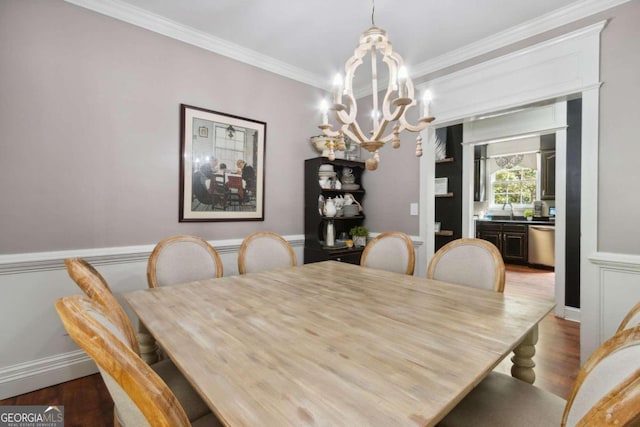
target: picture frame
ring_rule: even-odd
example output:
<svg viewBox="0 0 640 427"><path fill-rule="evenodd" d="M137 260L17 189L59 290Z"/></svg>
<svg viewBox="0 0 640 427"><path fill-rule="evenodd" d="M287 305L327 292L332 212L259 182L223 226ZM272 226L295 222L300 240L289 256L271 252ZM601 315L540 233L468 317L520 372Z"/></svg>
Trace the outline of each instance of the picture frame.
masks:
<svg viewBox="0 0 640 427"><path fill-rule="evenodd" d="M264 191L266 136L266 122L184 104L180 104L180 157L179 180L179 222L250 221L264 221Z"/></svg>
<svg viewBox="0 0 640 427"><path fill-rule="evenodd" d="M435 222L434 225L434 231L435 233L439 233L441 230L441 222Z"/></svg>

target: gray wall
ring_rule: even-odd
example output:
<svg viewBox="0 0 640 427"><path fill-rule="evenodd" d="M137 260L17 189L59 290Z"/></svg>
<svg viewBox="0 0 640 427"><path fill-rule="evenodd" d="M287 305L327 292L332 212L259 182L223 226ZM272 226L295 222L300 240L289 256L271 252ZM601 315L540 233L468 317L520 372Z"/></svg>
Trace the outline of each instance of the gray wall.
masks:
<svg viewBox="0 0 640 427"><path fill-rule="evenodd" d="M321 96L319 90L59 1L0 1L0 195L0 253L21 253L54 250L150 244L172 233L193 233L209 239L239 238L256 229L269 229L285 234L302 234L302 160L316 155L306 139L318 133L316 105ZM639 108L634 103L640 96L640 51L635 43L640 37L640 1L634 0L617 8L444 70L439 75L489 59L603 19L611 19L602 34L602 75L600 135L599 250L640 255L640 231L632 221L640 208L640 200L632 184L638 181L637 159L640 153L635 126ZM265 222L184 224L177 223L178 202L179 103L195 105L268 122ZM382 148L380 169L365 176L367 225L372 231L398 230L418 235L418 217L409 215L409 203L419 200L418 161L414 156L415 134L404 135L401 149Z"/></svg>
<svg viewBox="0 0 640 427"><path fill-rule="evenodd" d="M270 230L285 234L302 234L303 159L316 156L307 139L318 132L316 104L321 95L317 89L60 1L4 1L0 2L0 234L0 254L153 244L165 236L178 233L194 234L209 239L241 238L255 230ZM178 223L180 113L179 104L184 103L267 122L266 151L266 201L264 222Z"/></svg>

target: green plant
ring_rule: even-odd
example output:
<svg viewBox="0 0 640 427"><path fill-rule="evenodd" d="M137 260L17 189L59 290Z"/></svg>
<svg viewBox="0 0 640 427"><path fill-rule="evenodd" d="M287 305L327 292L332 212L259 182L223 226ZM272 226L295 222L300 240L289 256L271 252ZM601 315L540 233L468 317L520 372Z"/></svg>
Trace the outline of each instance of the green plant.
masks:
<svg viewBox="0 0 640 427"><path fill-rule="evenodd" d="M366 227L362 226L357 226L350 229L350 235L355 236L360 236L364 237L368 236L368 231Z"/></svg>
<svg viewBox="0 0 640 427"><path fill-rule="evenodd" d="M533 212L532 209L525 209L523 215L526 218L531 217L533 216Z"/></svg>

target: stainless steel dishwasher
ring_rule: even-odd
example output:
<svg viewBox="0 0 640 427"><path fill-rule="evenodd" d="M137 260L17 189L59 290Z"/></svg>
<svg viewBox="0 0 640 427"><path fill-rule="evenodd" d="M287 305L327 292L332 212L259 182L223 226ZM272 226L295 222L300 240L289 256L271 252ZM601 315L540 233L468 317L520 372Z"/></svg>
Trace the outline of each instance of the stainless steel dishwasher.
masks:
<svg viewBox="0 0 640 427"><path fill-rule="evenodd" d="M555 267L555 226L535 225L529 225L528 240L528 263L533 264Z"/></svg>

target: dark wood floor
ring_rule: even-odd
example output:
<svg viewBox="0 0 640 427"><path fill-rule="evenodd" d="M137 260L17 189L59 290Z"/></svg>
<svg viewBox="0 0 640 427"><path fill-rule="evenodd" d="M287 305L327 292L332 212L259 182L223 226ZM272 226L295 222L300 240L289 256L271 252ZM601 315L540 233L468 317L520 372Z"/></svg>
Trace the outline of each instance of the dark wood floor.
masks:
<svg viewBox="0 0 640 427"><path fill-rule="evenodd" d="M104 427L113 425L113 403L101 377L97 374L0 401L0 405L65 405L65 426L77 426ZM536 347L536 385L566 399L579 369L579 324L554 317L551 313L540 325L539 341ZM507 266L507 283L504 293L529 295L554 300L554 277L553 272L516 266ZM495 369L508 373L511 365L509 360L506 360Z"/></svg>

